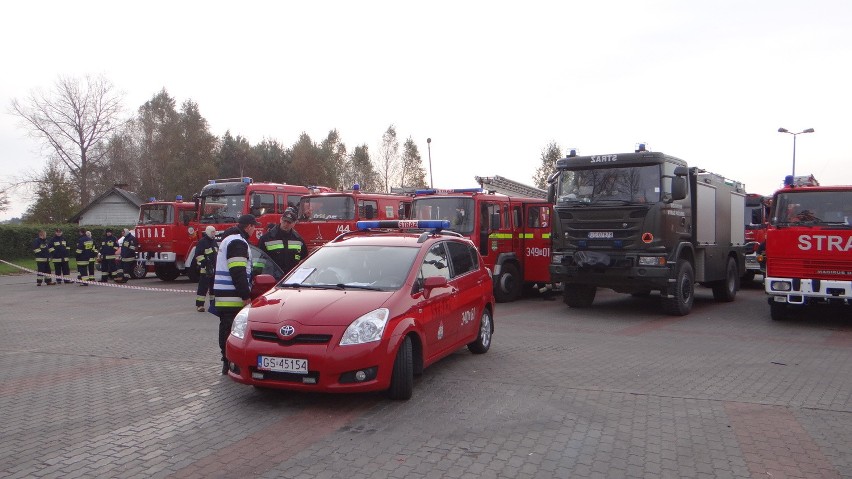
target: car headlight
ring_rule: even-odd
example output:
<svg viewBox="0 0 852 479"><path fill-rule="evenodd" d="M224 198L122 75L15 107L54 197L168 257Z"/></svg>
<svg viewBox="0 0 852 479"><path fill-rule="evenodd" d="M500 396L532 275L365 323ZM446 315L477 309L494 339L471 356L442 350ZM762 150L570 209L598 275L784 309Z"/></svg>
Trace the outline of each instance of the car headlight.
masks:
<svg viewBox="0 0 852 479"><path fill-rule="evenodd" d="M248 316L250 308L250 305L246 305L236 316L233 321L231 331L231 335L232 335L240 339L244 339L247 328Z"/></svg>
<svg viewBox="0 0 852 479"><path fill-rule="evenodd" d="M340 345L349 345L360 344L377 341L381 339L390 311L386 308L380 308L363 315L351 323L346 329L340 342Z"/></svg>

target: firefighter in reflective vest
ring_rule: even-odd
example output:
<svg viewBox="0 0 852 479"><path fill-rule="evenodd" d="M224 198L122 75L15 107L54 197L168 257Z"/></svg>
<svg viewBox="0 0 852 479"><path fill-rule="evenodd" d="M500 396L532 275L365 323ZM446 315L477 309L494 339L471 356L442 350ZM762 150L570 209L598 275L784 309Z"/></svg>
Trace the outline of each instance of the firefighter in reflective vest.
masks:
<svg viewBox="0 0 852 479"><path fill-rule="evenodd" d="M199 272L199 277L197 289L196 306L196 310L203 313L205 310L204 306L208 292L210 293L210 300L211 304L215 304L215 297L213 294L213 282L215 274L218 246L215 236L216 231L214 226L207 226L196 246L195 251L195 258Z"/></svg>
<svg viewBox="0 0 852 479"><path fill-rule="evenodd" d="M116 273L118 268L116 262L116 239L113 235L112 229L108 228L105 231L105 235L102 243L100 247L100 260L102 276L101 277L100 282L106 282L111 278L117 280Z"/></svg>
<svg viewBox="0 0 852 479"><path fill-rule="evenodd" d="M81 281L80 286L88 286L87 282L95 280L94 273L94 265L93 261L95 256L94 243L91 237L88 236L85 229L80 229L75 252L75 257L78 273L77 279Z"/></svg>
<svg viewBox="0 0 852 479"><path fill-rule="evenodd" d="M54 237L50 241L49 251L53 265L55 277L58 284L62 282L69 284L73 282L70 275L69 256L66 242L61 229L56 228Z"/></svg>
<svg viewBox="0 0 852 479"><path fill-rule="evenodd" d="M297 216L295 208L287 208L280 218L280 223L274 226L261 237L258 242L260 249L267 253L286 274L307 256L308 251L304 239L293 229Z"/></svg>
<svg viewBox="0 0 852 479"><path fill-rule="evenodd" d="M215 297L214 305L220 320L218 339L222 357L222 374L227 374L228 364L225 354L225 344L235 317L244 306L250 304L252 263L251 251L247 240L255 233L258 224L256 219L253 215L247 214L239 217L238 226L230 228L223 233L223 239L216 257L216 264L213 293Z"/></svg>
<svg viewBox="0 0 852 479"><path fill-rule="evenodd" d="M131 279L131 273L135 265L138 241L129 229L125 228L123 238L122 236L120 247L121 267L116 275L121 274L121 278L116 278L116 282L125 282Z"/></svg>
<svg viewBox="0 0 852 479"><path fill-rule="evenodd" d="M33 241L32 246L36 261L37 269L37 286L41 286L43 281L48 285L54 284L51 273L50 262L50 245L46 237L46 231L42 230L39 230L37 238Z"/></svg>

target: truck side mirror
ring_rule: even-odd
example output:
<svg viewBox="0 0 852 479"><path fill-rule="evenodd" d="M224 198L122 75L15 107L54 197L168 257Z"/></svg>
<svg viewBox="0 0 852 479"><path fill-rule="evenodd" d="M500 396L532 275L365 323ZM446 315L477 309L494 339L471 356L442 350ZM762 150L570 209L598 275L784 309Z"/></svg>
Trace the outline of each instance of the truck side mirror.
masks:
<svg viewBox="0 0 852 479"><path fill-rule="evenodd" d="M254 194L253 196L252 194L251 204L252 208L260 208L261 206L261 198L259 194Z"/></svg>
<svg viewBox="0 0 852 479"><path fill-rule="evenodd" d="M687 190L687 186L686 179L682 176L678 176L672 179L672 186L671 199L672 201L679 200L686 198Z"/></svg>
<svg viewBox="0 0 852 479"><path fill-rule="evenodd" d="M555 203L555 184L552 183L548 185L547 192L547 201L550 203Z"/></svg>

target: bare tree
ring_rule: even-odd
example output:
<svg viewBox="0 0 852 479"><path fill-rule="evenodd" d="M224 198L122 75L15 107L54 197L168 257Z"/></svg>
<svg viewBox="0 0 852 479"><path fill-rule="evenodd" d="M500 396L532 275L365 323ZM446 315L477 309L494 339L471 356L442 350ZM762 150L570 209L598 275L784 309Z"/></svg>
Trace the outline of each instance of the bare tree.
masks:
<svg viewBox="0 0 852 479"><path fill-rule="evenodd" d="M122 95L114 91L112 84L102 76L94 77L87 76L83 85L79 79L60 77L51 92L34 91L24 102L14 99L11 106L12 112L21 118L30 135L43 141L51 152L50 156L60 160L78 187L81 204L88 204L92 193L89 186L91 175L106 156L108 139L121 125L120 120Z"/></svg>
<svg viewBox="0 0 852 479"><path fill-rule="evenodd" d="M384 192L390 192L391 185L398 175L400 168L399 143L394 125L392 123L388 128L382 137L382 142L379 151L377 161L378 164L376 169L383 184Z"/></svg>
<svg viewBox="0 0 852 479"><path fill-rule="evenodd" d="M540 164L533 177L533 182L536 187L543 189L547 189L547 179L555 170L555 163L561 156L561 149L555 141L551 141L541 152L540 160Z"/></svg>

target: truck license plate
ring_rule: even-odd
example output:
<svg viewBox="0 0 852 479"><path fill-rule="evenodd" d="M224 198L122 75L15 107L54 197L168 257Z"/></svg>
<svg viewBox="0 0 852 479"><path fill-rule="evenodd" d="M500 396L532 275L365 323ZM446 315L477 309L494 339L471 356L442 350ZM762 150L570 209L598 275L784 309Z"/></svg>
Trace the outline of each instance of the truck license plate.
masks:
<svg viewBox="0 0 852 479"><path fill-rule="evenodd" d="M591 239L612 239L613 237L613 232L609 231L599 232L593 231L588 233L588 238Z"/></svg>
<svg viewBox="0 0 852 479"><path fill-rule="evenodd" d="M258 356L257 369L278 372L302 374L308 374L308 361L304 359L263 356Z"/></svg>

